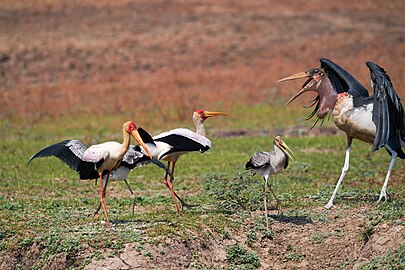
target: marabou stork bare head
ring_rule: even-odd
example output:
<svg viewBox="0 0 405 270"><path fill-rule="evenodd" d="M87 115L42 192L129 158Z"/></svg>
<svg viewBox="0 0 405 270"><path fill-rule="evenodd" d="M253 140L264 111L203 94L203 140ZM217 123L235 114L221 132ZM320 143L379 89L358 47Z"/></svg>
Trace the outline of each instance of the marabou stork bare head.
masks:
<svg viewBox="0 0 405 270"><path fill-rule="evenodd" d="M318 95L312 102L309 106L304 106L307 108L315 106L314 110L311 113L306 120L311 119L316 113L318 118L314 125L314 126L319 119L325 118L329 111L333 109L337 99L337 94L324 70L321 68L314 68L307 71L298 73L279 80L276 82L282 82L297 79L304 78L308 78L306 82L303 85L300 91L284 104L287 105L306 92L312 91L317 92Z"/></svg>
<svg viewBox="0 0 405 270"><path fill-rule="evenodd" d="M196 110L193 115L193 119L198 118L196 119L200 119L201 122L204 122L207 118L217 116L229 116L229 114L224 112L216 112L200 110Z"/></svg>
<svg viewBox="0 0 405 270"><path fill-rule="evenodd" d="M294 155L293 151L289 148L287 144L283 141L281 136L276 136L273 141L274 145L281 149L287 156L293 160L292 155Z"/></svg>

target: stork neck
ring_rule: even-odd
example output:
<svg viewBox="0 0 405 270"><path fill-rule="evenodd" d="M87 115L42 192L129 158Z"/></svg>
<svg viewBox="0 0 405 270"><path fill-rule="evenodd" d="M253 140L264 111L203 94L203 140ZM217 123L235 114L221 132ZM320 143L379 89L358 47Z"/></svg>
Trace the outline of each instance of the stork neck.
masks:
<svg viewBox="0 0 405 270"><path fill-rule="evenodd" d="M337 93L332 84L327 76L323 76L322 80L319 83L319 87L317 88L320 100L319 101L319 109L317 113L318 117L320 118L324 118L327 114L329 111L333 109L337 100Z"/></svg>
<svg viewBox="0 0 405 270"><path fill-rule="evenodd" d="M195 118L194 121L196 129L196 133L200 135L205 137L206 135L205 127L204 127L203 123L200 118Z"/></svg>
<svg viewBox="0 0 405 270"><path fill-rule="evenodd" d="M274 146L274 150L276 154L276 156L280 156L282 154L284 157L284 152L279 146L275 145Z"/></svg>
<svg viewBox="0 0 405 270"><path fill-rule="evenodd" d="M128 150L130 143L130 135L124 128L123 131L123 141L122 146L120 151L120 155L124 156L125 154Z"/></svg>

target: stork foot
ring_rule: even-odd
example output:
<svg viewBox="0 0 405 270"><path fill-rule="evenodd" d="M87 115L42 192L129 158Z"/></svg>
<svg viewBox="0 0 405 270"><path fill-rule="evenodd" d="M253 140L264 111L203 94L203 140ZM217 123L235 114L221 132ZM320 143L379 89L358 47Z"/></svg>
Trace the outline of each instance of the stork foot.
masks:
<svg viewBox="0 0 405 270"><path fill-rule="evenodd" d="M377 204L381 202L384 197L385 202L386 200L387 202L389 198L389 194L384 190L385 191L381 191L378 201L375 203Z"/></svg>
<svg viewBox="0 0 405 270"><path fill-rule="evenodd" d="M333 202L329 202L324 206L326 209L330 209L334 207Z"/></svg>

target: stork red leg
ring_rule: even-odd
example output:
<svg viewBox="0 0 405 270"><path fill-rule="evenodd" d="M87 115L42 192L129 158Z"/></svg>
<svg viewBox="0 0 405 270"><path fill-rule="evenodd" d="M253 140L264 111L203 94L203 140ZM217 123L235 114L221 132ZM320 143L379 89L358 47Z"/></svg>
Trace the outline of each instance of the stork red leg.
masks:
<svg viewBox="0 0 405 270"><path fill-rule="evenodd" d="M175 162L173 160L171 175L169 179L169 188L172 194L172 196L174 200L176 207L178 215L179 217L180 215L180 209L177 202L176 198L177 196L174 191L173 187L174 173L175 166Z"/></svg>

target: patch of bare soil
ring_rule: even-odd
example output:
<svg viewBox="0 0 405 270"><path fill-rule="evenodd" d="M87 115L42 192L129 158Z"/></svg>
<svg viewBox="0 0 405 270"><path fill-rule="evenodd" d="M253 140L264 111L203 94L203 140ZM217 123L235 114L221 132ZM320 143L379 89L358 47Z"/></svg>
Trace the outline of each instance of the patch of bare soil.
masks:
<svg viewBox="0 0 405 270"><path fill-rule="evenodd" d="M246 239L247 227L237 232L231 232L229 239L223 239L223 236L214 235L201 237L195 237L180 241L167 239L156 245L146 244L141 250L136 243L127 245L121 254L108 258L109 250L102 250L105 258L101 260L93 259L86 269L194 269L197 265L209 268L229 266L230 262L227 260L225 247L237 244L241 245L251 252L256 252L260 259L260 269L326 269L334 267L341 269L352 269L370 260L374 257L383 255L390 250L395 250L403 240L402 235L404 229L402 225L394 224L380 224L368 242L364 243L362 236L366 219L367 210L363 208L354 210L340 209L328 211L321 208L313 210L312 217L306 216L273 216L272 228L275 232L274 239L261 237L249 245Z"/></svg>

